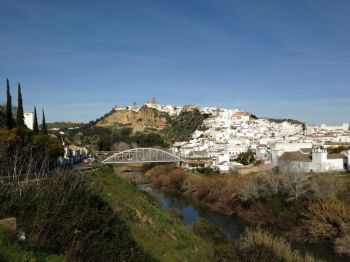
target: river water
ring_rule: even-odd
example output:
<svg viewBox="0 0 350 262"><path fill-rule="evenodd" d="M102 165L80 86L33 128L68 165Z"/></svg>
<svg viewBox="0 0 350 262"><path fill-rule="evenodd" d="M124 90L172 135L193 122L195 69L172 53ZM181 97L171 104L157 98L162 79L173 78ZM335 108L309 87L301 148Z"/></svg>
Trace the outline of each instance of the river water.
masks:
<svg viewBox="0 0 350 262"><path fill-rule="evenodd" d="M237 215L227 215L211 211L203 205L190 201L180 194L163 192L160 190L153 190L152 194L158 198L164 209L169 210L175 210L183 215L183 223L190 225L196 222L199 217L204 218L220 228L231 238L236 241L238 241L240 237L245 231L249 224L244 221ZM338 256L332 251L331 245L314 243L316 244L308 243L292 242L292 249L298 249L304 255L306 251L315 257L326 261L343 262L350 260L346 258Z"/></svg>

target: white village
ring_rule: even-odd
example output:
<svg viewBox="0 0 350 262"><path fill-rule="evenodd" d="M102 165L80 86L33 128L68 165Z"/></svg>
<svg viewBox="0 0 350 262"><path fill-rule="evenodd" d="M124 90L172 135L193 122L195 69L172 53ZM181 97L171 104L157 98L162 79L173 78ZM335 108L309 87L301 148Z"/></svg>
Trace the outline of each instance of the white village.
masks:
<svg viewBox="0 0 350 262"><path fill-rule="evenodd" d="M247 112L237 109L229 109L213 107L201 107L193 105L187 105L182 107L169 105L162 105L154 99L143 105L166 113L171 116L179 114L183 110L193 110L197 109L203 114L210 115L204 120L202 130L195 130L190 141L175 142L172 146L171 150L186 160L186 168L210 167L223 172L239 171L245 173L267 169L276 168L283 172L323 172L349 170L350 146L350 136L349 123L345 123L338 126L332 126L324 124L318 125L312 125L290 120L278 120L263 118L258 118ZM236 161L239 154L251 152L259 165L244 165ZM114 110L129 110L138 111L141 107L135 104L129 107L115 107ZM344 150L338 153L332 153L333 148L343 148Z"/></svg>

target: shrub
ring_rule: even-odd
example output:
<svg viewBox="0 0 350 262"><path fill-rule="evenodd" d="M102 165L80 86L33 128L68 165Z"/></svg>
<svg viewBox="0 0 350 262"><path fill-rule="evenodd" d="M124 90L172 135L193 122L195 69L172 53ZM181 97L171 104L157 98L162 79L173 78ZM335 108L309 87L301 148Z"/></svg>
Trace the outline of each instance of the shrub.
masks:
<svg viewBox="0 0 350 262"><path fill-rule="evenodd" d="M273 198L275 196L284 197L287 202L296 201L306 201L324 199L335 199L341 192L345 191L344 183L339 183L339 179L335 178L334 175L293 173L280 174L276 174L269 172L265 172L260 174L251 176L244 180L242 185L239 189L239 194L241 201L250 202L258 200L265 200Z"/></svg>
<svg viewBox="0 0 350 262"><path fill-rule="evenodd" d="M214 251L213 257L211 260L211 261L218 262L223 262L240 261L237 252L237 250L234 244L232 243L225 243L227 244L222 244L214 246Z"/></svg>
<svg viewBox="0 0 350 262"><path fill-rule="evenodd" d="M347 204L339 200L322 200L320 201L311 202L303 213L304 219L304 223L305 227L310 235L323 239L331 239L337 236L345 230L350 226L350 206Z"/></svg>
<svg viewBox="0 0 350 262"><path fill-rule="evenodd" d="M238 261L237 250L236 246L234 244L222 230L213 224L209 222L203 218L199 218L193 226L193 230L195 234L199 236L213 245L213 257L210 261Z"/></svg>
<svg viewBox="0 0 350 262"><path fill-rule="evenodd" d="M192 230L193 229L194 233L198 235L205 240L214 244L225 244L230 243L230 240L222 230L213 224L209 222L205 219L203 218L199 218L193 226Z"/></svg>
<svg viewBox="0 0 350 262"><path fill-rule="evenodd" d="M238 207L237 203L238 199L237 195L238 187L240 187L241 182L241 178L235 176L229 175L218 175L204 176L196 174L192 174L187 177L182 186L182 190L184 194L195 200L198 200L208 204L214 209L230 214Z"/></svg>
<svg viewBox="0 0 350 262"><path fill-rule="evenodd" d="M309 254L304 257L297 251L293 251L289 242L288 242L283 238L272 234L260 228L254 230L250 228L246 232L241 238L240 255L243 261L259 261L263 262L264 261L268 262L273 261L288 261L292 262L307 261L316 261Z"/></svg>
<svg viewBox="0 0 350 262"><path fill-rule="evenodd" d="M151 169L146 173L150 178L150 182L153 187L158 188L162 188L169 191L180 190L183 182L187 176L185 171L183 169L179 168L172 164L165 164L167 165L162 165L156 166Z"/></svg>
<svg viewBox="0 0 350 262"><path fill-rule="evenodd" d="M196 168L195 171L196 172L200 173L201 174L208 175L219 174L219 171L214 169L210 167L198 167L200 168Z"/></svg>
<svg viewBox="0 0 350 262"><path fill-rule="evenodd" d="M247 165L255 162L255 160L254 153L252 152L243 152L239 154L237 158L237 162L238 162L244 165Z"/></svg>
<svg viewBox="0 0 350 262"><path fill-rule="evenodd" d="M343 255L350 256L350 233L347 233L343 235L335 240L334 245L335 252L340 255Z"/></svg>

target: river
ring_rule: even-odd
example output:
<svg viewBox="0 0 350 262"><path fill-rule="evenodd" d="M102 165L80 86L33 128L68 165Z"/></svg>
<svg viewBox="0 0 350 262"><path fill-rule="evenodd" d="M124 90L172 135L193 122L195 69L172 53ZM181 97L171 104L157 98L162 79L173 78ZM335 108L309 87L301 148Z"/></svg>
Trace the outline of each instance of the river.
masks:
<svg viewBox="0 0 350 262"><path fill-rule="evenodd" d="M233 240L238 241L240 237L245 231L249 224L244 221L237 215L227 215L209 210L206 206L196 203L190 201L180 194L163 192L159 190L154 190L153 194L156 195L162 205L166 210L170 210L174 209L183 215L183 222L190 225L196 222L199 217L205 218L220 228ZM298 249L303 254L308 252L317 258L327 261L342 262L349 261L349 259L336 255L332 250L331 245L316 243L310 243L292 242L292 249Z"/></svg>
<svg viewBox="0 0 350 262"><path fill-rule="evenodd" d="M190 225L196 222L201 217L206 219L220 228L232 239L239 242L240 237L245 231L246 228L250 225L237 215L227 215L212 211L206 206L188 199L179 193L170 193L159 190L151 189L148 183L148 177L145 177L141 171L131 173L135 176L131 179L130 172L127 176L122 175L123 178L136 182L141 190L146 191L158 199L164 209L169 210L175 210L182 215L184 223ZM311 254L316 258L322 259L323 261L346 262L350 259L339 256L334 253L330 244L322 243L312 243L292 242L292 248L299 250L303 255L307 252Z"/></svg>

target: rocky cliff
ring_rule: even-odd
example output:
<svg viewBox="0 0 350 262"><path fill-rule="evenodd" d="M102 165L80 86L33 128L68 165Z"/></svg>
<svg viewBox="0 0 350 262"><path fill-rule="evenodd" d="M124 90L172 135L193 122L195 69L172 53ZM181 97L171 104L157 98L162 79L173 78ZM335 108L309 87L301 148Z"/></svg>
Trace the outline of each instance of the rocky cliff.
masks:
<svg viewBox="0 0 350 262"><path fill-rule="evenodd" d="M132 127L134 131L143 131L146 129L155 129L160 130L168 126L167 114L146 106L142 106L139 110L129 110L131 109L116 110L111 113L107 116L96 123L96 126L110 128L127 127L125 126Z"/></svg>

